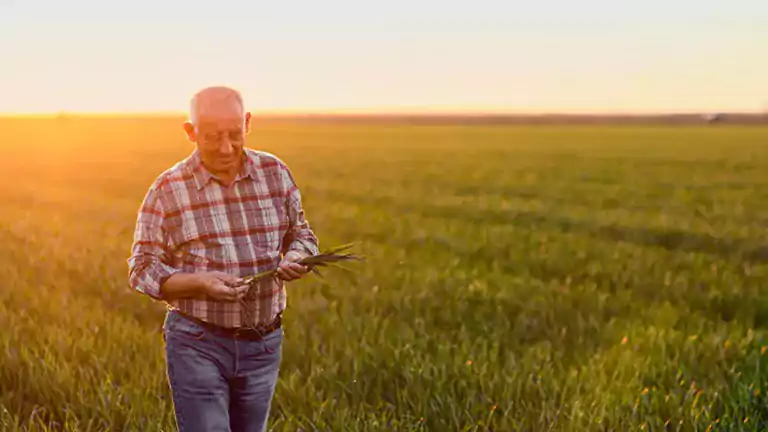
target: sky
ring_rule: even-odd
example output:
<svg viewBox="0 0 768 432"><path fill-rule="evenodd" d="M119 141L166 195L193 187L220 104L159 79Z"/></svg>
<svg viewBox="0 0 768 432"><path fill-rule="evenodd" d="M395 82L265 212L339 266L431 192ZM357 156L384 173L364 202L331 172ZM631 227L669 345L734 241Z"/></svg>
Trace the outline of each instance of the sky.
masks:
<svg viewBox="0 0 768 432"><path fill-rule="evenodd" d="M541 112L580 113L768 111L768 0L624 0L456 1L452 0L324 1L218 1L134 0L127 2L80 0L0 0L0 113L97 112L184 112L194 91L209 85L229 85L241 90L249 110L256 112Z"/></svg>

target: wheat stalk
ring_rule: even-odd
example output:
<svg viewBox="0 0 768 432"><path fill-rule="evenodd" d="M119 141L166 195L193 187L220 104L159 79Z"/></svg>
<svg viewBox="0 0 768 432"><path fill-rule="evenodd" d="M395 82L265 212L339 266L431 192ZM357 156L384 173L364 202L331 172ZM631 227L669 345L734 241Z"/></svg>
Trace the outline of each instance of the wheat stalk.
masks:
<svg viewBox="0 0 768 432"><path fill-rule="evenodd" d="M300 264L305 266L312 272L322 277L318 267L332 267L341 269L347 271L352 271L338 264L345 261L362 261L363 257L350 253L341 253L350 249L354 243L348 243L327 250L317 255L308 256L298 262ZM250 285L248 290L254 287L255 282L264 278L273 276L277 273L277 268L251 275L241 278L240 282L227 284L232 287L244 284ZM239 302L251 320L252 316L245 300L245 296Z"/></svg>

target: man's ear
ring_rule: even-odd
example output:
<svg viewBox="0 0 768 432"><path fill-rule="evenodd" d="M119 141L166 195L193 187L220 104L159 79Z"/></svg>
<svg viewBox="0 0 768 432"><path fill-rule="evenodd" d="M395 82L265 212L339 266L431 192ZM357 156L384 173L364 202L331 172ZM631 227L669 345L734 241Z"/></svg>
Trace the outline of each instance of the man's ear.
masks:
<svg viewBox="0 0 768 432"><path fill-rule="evenodd" d="M189 122L185 122L183 126L186 134L189 140L189 141L194 142L196 141L196 134L194 125Z"/></svg>
<svg viewBox="0 0 768 432"><path fill-rule="evenodd" d="M245 117L245 132L246 134L250 132L250 124L252 116L250 112L246 112Z"/></svg>

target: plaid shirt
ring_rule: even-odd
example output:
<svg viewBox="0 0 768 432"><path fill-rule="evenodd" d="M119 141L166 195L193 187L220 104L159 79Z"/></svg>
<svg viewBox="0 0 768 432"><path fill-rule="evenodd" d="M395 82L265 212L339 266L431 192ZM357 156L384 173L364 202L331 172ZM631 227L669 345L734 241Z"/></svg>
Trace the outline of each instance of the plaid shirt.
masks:
<svg viewBox="0 0 768 432"><path fill-rule="evenodd" d="M241 277L276 268L283 254L291 250L297 250L314 255L318 254L318 241L305 218L298 188L287 166L275 156L265 152L244 148L245 160L243 168L229 187L219 182L204 167L197 151L161 174L150 187L139 209L131 256L128 260L130 285L135 290L205 321L226 327L254 326L272 321L286 306L285 284L276 278L263 278L250 289L245 299L247 310L238 302L222 302L207 296L199 299L164 299L159 288L171 275L180 272L221 271Z"/></svg>

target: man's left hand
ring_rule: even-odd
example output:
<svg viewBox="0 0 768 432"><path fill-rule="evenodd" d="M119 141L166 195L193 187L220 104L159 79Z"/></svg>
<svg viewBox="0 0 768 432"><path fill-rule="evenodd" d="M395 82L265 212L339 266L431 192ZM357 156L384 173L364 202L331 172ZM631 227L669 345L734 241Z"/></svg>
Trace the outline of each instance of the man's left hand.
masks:
<svg viewBox="0 0 768 432"><path fill-rule="evenodd" d="M296 251L290 251L285 254L283 259L280 263L276 272L278 277L286 281L290 281L298 279L308 273L308 267L297 263L306 256Z"/></svg>

